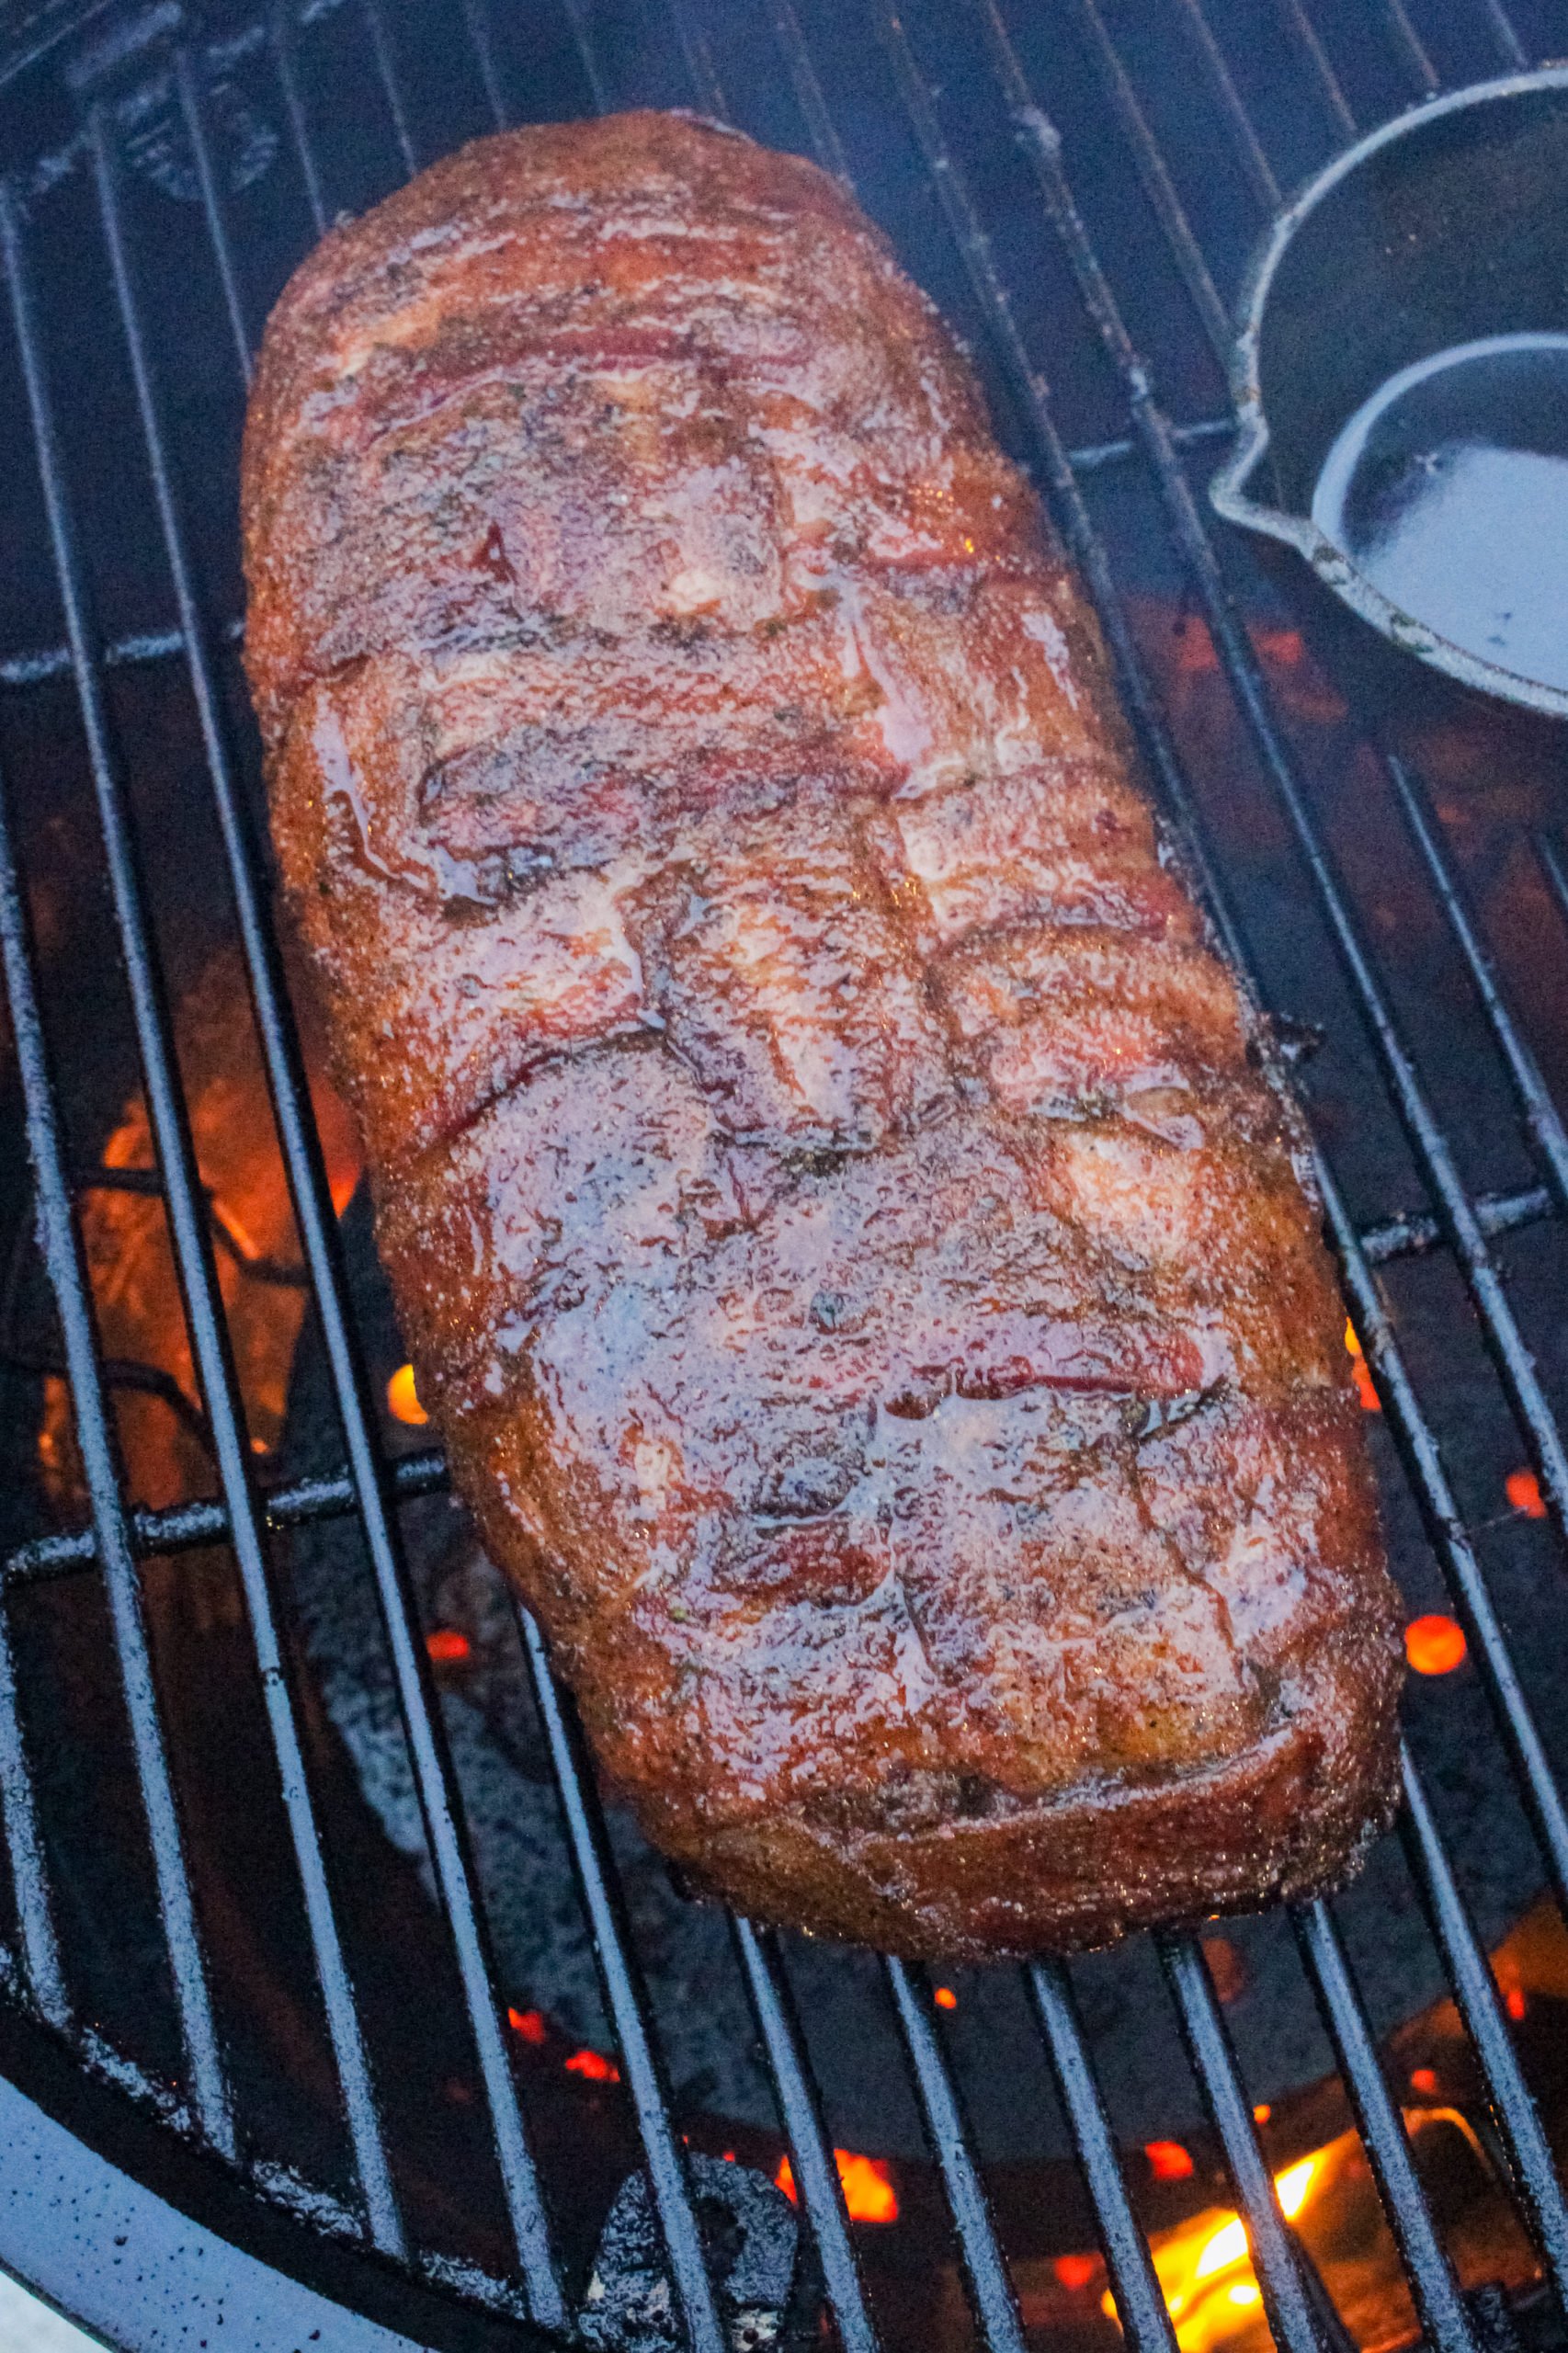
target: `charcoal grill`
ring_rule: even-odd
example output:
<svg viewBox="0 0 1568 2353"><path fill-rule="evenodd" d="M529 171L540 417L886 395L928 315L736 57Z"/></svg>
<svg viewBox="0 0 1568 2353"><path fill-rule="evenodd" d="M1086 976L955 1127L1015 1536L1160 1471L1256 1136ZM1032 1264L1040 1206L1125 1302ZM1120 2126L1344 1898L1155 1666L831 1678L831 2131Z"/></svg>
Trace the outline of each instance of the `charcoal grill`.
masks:
<svg viewBox="0 0 1568 2353"><path fill-rule="evenodd" d="M1022 2293L1016 2217L966 2120L965 2063L927 1973L888 1961L884 1995L943 2200L899 2313L879 2294L866 2222L851 2222L790 1961L778 1938L731 1925L808 2247L790 2313L738 2317L700 2154L674 2099L613 1851L568 1701L527 1616L517 1621L615 2049L593 2100L612 2103L629 2153L601 2268L642 2217L642 2336L583 2256L606 2222L586 2113L540 2120L528 2055L508 2020L406 1540L446 1472L437 1451L388 1449L282 953L273 933L254 745L234 661L238 586L233 525L238 418L267 305L312 235L483 130L631 104L687 105L814 156L852 183L971 346L1005 438L1036 478L1103 620L1143 760L1221 937L1301 1064L1328 1227L1380 1405L1372 1430L1411 1612L1451 1612L1470 1646L1454 1686L1416 1680L1403 1755L1401 1871L1425 1913L1475 2089L1476 2132L1528 2258L1504 2297L1457 2243L1365 1991L1379 1921L1353 1899L1292 1914L1290 1995L1321 2022L1410 2295L1413 2327L1443 2353L1562 2342L1568 2234L1543 2076L1476 1924L1474 1888L1449 1834L1460 1773L1433 1766L1464 1677L1478 1694L1465 1739L1499 1761L1482 1802L1523 1823L1549 1908L1568 1906L1550 1627L1567 1540L1568 861L1560 846L1562 743L1411 675L1392 700L1356 676L1318 615L1211 524L1202 502L1233 430L1223 399L1228 305L1251 247L1287 189L1400 108L1568 50L1559 0L256 0L47 5L0 13L0 411L11 453L0 526L0 924L10 1037L1 1149L17 1246L1 1306L0 1822L9 1880L0 1971L0 2262L123 2346L1115 2343L1172 2353L1151 2237L1160 2219L1105 2089L1085 1971L1029 1966L1008 2069L1044 2060L1077 2165L1078 2260L1097 2294L1042 2311ZM443 1951L401 1950L366 1881L391 1868L340 1826L340 1754L292 1630L288 1547L302 1529L355 1530L354 1571L374 1589ZM1276 2188L1212 1947L1158 1940L1173 2061L1199 2093L1214 2199L1241 2215L1256 2274L1239 2280L1284 2353L1341 2353L1351 2339ZM240 1233L210 1192L210 1136L196 1115L180 972L200 934L244 964L236 1063L268 1103L293 1235L280 1260ZM221 1722L194 1742L193 1688L266 1749L269 1780L233 1768L221 1840L310 1960L277 2042L323 2086L314 2126L270 2109L240 2062L270 1995L229 1965L206 1838ZM233 1277L306 1288L337 1467L280 1477L239 1356ZM489 2218L446 2211L437 2245L411 2189L423 2117L399 2093L426 2039L460 2051L451 2092L479 2148ZM104 1343L116 1269L95 1203L146 1203L185 1357L142 1359ZM125 1468L128 1400L168 1413L199 1472L150 1503ZM140 1859L106 1925L81 1855L100 1810ZM231 1593L233 1639L190 1647L191 1595ZM106 1153L130 1072L142 1147Z"/></svg>

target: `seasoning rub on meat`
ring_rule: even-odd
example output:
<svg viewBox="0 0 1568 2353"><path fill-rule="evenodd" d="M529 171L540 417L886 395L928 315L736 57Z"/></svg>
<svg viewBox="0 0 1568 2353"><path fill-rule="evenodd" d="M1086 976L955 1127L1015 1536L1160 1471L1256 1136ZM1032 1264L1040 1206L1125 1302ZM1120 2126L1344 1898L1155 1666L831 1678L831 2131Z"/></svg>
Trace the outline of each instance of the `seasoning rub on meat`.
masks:
<svg viewBox="0 0 1568 2353"><path fill-rule="evenodd" d="M1133 784L1096 631L941 324L841 188L810 165L690 119L643 113L481 141L328 238L295 276L269 325L244 449L249 673L267 745L276 847L372 1170L379 1234L418 1376L486 1543L540 1617L608 1776L691 1881L759 1915L918 1955L1061 1949L1333 1882L1392 1808L1398 1646L1336 1302L1290 1113Z"/></svg>

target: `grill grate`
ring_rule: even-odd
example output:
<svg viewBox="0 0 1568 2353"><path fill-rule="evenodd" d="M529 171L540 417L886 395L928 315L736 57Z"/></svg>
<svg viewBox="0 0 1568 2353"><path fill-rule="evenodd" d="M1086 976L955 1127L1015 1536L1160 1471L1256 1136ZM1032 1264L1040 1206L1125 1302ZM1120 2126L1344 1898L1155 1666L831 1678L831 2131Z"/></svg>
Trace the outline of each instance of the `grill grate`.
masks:
<svg viewBox="0 0 1568 2353"><path fill-rule="evenodd" d="M75 691L108 866L161 1185L221 1493L159 1511L137 1511L125 1495L43 1017L12 811L0 800L0 942L24 1098L41 1248L58 1311L92 1525L37 1538L11 1552L0 1592L89 1568L101 1571L133 1743L179 2017L191 2131L241 2163L146 1633L138 1562L223 1540L233 1550L251 1625L358 2180L367 2241L394 2259L418 2265L398 2204L355 1986L343 1946L287 1666L271 1554L276 1536L319 1517L355 1514L386 1623L437 1884L461 1983L528 2315L550 2332L568 2325L567 2294L508 2055L460 1800L417 1623L398 1523L400 1503L437 1490L445 1467L433 1450L387 1464L382 1453L165 413L156 313L126 197L126 121L112 103L86 105L69 159L91 181L174 608L173 626L107 644L91 597L80 493L72 482L56 412L46 307L62 297L40 276L47 174L0 183L0 233L65 644L0 664L17 689L65 675ZM1030 460L1095 600L1148 767L1187 847L1237 967L1267 995L1200 812L1206 802L1165 713L1090 491L1110 474L1142 471L1275 806L1290 832L1431 1207L1358 1230L1325 1157L1318 1157L1346 1293L1422 1526L1465 1629L1560 1904L1568 1908L1568 1820L1541 1732L1372 1266L1439 1245L1461 1277L1559 1538L1568 1538L1568 1451L1493 1245L1519 1227L1568 1214L1568 1135L1451 865L1421 782L1395 758L1383 777L1473 987L1544 1183L1482 1196L1468 1184L1341 877L1290 735L1188 481L1186 460L1228 429L1221 420L1173 423L1082 211L1047 112L997 0L965 0L970 66L1015 128L1075 314L1051 313L1090 379L1108 362L1119 430L1074 449L1039 364L1033 304L1025 306L977 191L986 161L954 152L942 95L925 62L932 27L864 0L849 10L854 37L876 41L908 141ZM225 879L346 1451L341 1475L263 1494L248 1438L109 694L110 674L183 658L224 852ZM717 2353L726 2339L705 2269L690 2182L591 1772L531 1620L518 1612L529 1671L677 2296L691 2346ZM1401 1829L1543 2270L1568 2312L1568 2218L1547 2141L1437 1824L1408 1746ZM1481 2342L1412 2164L1408 2137L1330 1907L1312 1904L1292 1919L1425 2332L1440 2353L1471 2353ZM1192 1940L1165 1938L1158 1948L1183 2037L1229 2167L1276 2344L1305 2353L1347 2341L1317 2274L1280 2208L1208 1965ZM775 1938L743 1919L733 1938L787 2133L803 2209L846 2353L878 2343L788 1976ZM1175 2336L1106 2113L1070 1972L1038 1962L1024 1973L1085 2184L1123 2330L1143 2353L1171 2353ZM660 26L591 0L563 0L581 77L599 105L693 101L752 126L720 0L672 0ZM1022 2353L1026 2335L923 1977L890 1961L885 1978L947 2198L980 2336L995 2353ZM1332 142L1353 135L1358 117L1306 0L1210 17L1199 0L1173 11L1217 119L1227 128L1228 162L1260 212L1278 200L1270 142L1243 92L1237 28L1248 23L1300 68L1297 89ZM1189 214L1137 70L1137 29L1097 0L1062 0L1203 343L1221 356L1229 340L1214 269ZM23 1989L36 2014L69 2038L73 2018L17 1691L8 1620L0 1608L0 1789ZM255 316L244 236L233 219L211 117L211 50L176 46L168 63L240 382L248 381ZM1451 48L1473 71L1517 70L1550 37L1526 43L1501 0L1473 0L1431 25L1432 50L1402 0L1365 10L1357 39L1381 44L1404 97L1440 85L1435 54ZM312 45L329 9L277 5L228 48L261 57L291 144L291 160L318 233L333 210L331 144L312 130ZM826 33L776 0L766 14L801 131L827 169L850 176L861 144L824 83ZM407 172L428 158L399 57L398 22L377 0L354 0L392 146ZM483 0L451 12L491 121L514 115L503 42ZM1568 876L1549 841L1542 872L1568 914ZM654 59L647 88L629 86L628 57Z"/></svg>

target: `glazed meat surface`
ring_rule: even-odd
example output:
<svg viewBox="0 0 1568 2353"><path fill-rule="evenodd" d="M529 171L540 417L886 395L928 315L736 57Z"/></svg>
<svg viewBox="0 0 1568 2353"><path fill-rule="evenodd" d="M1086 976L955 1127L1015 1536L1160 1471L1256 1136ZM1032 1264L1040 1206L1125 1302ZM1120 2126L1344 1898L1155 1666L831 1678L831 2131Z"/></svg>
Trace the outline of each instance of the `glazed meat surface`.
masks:
<svg viewBox="0 0 1568 2353"><path fill-rule="evenodd" d="M1394 1597L1384 1569L1334 1290L1288 1108L1133 784L1095 631L939 321L841 189L812 167L692 119L643 113L479 142L328 238L294 278L269 326L245 441L248 651L286 898L312 960L372 1173L380 1238L419 1379L488 1547L537 1611L609 1779L693 1882L752 1914L918 1955L1063 1949L1332 1883L1389 1818L1397 1688Z"/></svg>

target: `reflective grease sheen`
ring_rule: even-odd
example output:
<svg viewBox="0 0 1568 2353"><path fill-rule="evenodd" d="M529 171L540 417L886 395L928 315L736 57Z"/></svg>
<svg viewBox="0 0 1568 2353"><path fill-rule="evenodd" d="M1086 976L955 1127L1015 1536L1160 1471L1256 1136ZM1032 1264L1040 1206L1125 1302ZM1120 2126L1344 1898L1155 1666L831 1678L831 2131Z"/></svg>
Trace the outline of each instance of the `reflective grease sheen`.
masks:
<svg viewBox="0 0 1568 2353"><path fill-rule="evenodd" d="M1403 611L1467 652L1530 679L1568 690L1568 335L1540 332L1496 336L1446 349L1398 372L1378 390L1342 429L1326 458L1312 501L1312 519L1373 585Z"/></svg>

